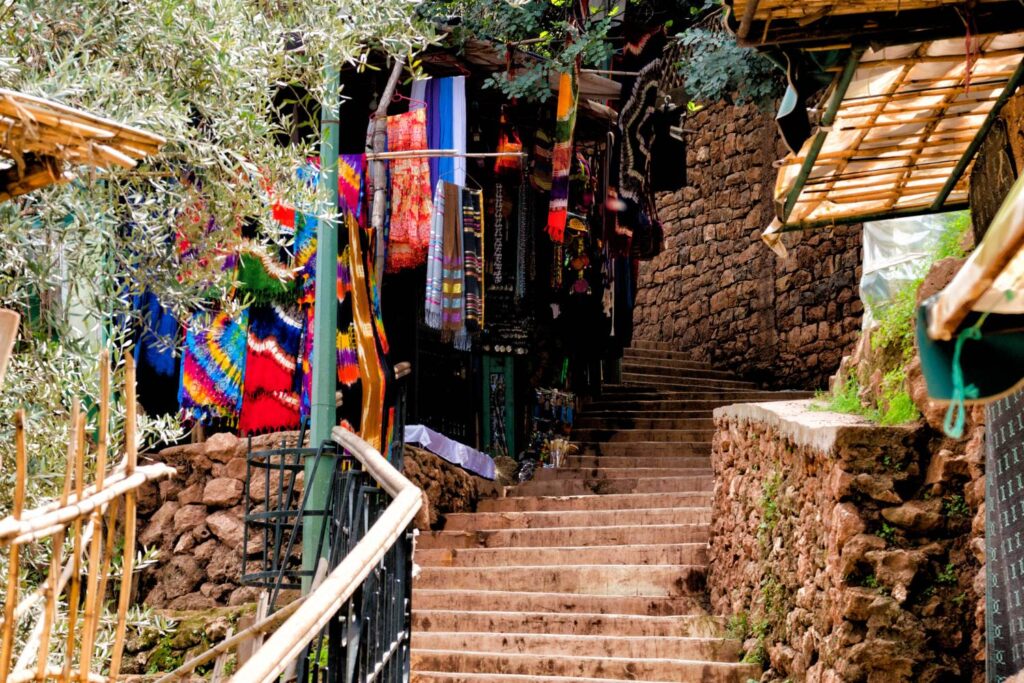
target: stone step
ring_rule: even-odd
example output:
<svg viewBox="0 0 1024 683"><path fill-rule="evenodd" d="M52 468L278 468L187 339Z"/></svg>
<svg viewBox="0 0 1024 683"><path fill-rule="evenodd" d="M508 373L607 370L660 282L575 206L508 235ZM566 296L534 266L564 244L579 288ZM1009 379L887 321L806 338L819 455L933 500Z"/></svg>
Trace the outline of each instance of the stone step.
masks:
<svg viewBox="0 0 1024 683"><path fill-rule="evenodd" d="M564 467L589 468L657 468L661 467L670 468L711 468L711 462L709 455L691 456L661 456L657 455L637 456L622 456L573 455L564 457Z"/></svg>
<svg viewBox="0 0 1024 683"><path fill-rule="evenodd" d="M421 533L417 538L416 545L417 559L421 551L440 549L479 548L532 548L582 546L609 546L693 543L706 544L708 540L707 525L689 524L667 524L642 526L626 525L494 530L460 531L449 530Z"/></svg>
<svg viewBox="0 0 1024 683"><path fill-rule="evenodd" d="M688 363L702 367L713 367L708 362L696 359L691 354L674 350L651 348L630 347L624 350L623 355L623 359L640 358L650 358L674 360L679 362Z"/></svg>
<svg viewBox="0 0 1024 683"><path fill-rule="evenodd" d="M606 679L532 675L493 674L454 672L441 672L411 671L410 683L621 683L614 679Z"/></svg>
<svg viewBox="0 0 1024 683"><path fill-rule="evenodd" d="M756 383L740 380L691 377L675 377L654 372L646 373L629 372L623 371L621 375L621 381L625 386L639 385L661 389L667 388L694 389L734 389L755 390L759 388Z"/></svg>
<svg viewBox="0 0 1024 683"><path fill-rule="evenodd" d="M620 658L696 659L708 661L734 662L739 659L739 643L734 640L717 638L585 636L558 634L545 634L440 632L413 632L411 646L415 650L480 651L485 652Z"/></svg>
<svg viewBox="0 0 1024 683"><path fill-rule="evenodd" d="M483 589L520 592L530 591L606 595L667 596L700 595L705 589L706 567L695 565L594 565L580 564L565 566L546 566L542 565L490 567L423 567L419 576L414 583L414 587L476 590Z"/></svg>
<svg viewBox="0 0 1024 683"><path fill-rule="evenodd" d="M479 612L583 614L659 616L704 615L703 598L691 596L663 597L609 596L556 593L430 589L415 588L413 595L413 607L418 610L458 610L470 612ZM522 632L517 627L514 632Z"/></svg>
<svg viewBox="0 0 1024 683"><path fill-rule="evenodd" d="M414 561L423 567L496 567L519 566L550 566L562 568L579 564L592 565L636 565L649 566L672 565L706 565L708 560L707 543L681 543L677 544L637 544L587 547L583 546L547 547L444 548L430 549L416 549Z"/></svg>
<svg viewBox="0 0 1024 683"><path fill-rule="evenodd" d="M718 402L709 402L703 407L696 407L692 409L672 410L603 410L587 410L576 419L575 426L582 426L589 421L610 420L620 419L625 420L664 419L708 419L712 417L714 408L718 407Z"/></svg>
<svg viewBox="0 0 1024 683"><path fill-rule="evenodd" d="M711 517L711 494L694 494L686 500L662 500L664 504L675 503L672 507L625 509L623 503L619 503L619 507L600 509L595 506L574 510L570 508L547 511L515 511L510 505L507 511L468 513L453 513L446 516L445 532L475 531L499 531L571 528L584 526L593 528L629 525L647 525L658 526L670 524L682 527L695 526L705 528ZM559 502L548 502L549 506L567 505L564 499L555 499ZM533 499L508 499L513 502L525 503ZM601 503L616 496L602 496ZM523 507L533 507L532 503ZM611 500L613 506L617 501Z"/></svg>
<svg viewBox="0 0 1024 683"><path fill-rule="evenodd" d="M713 474L709 461L706 466L695 468L639 467L631 467L613 468L609 467L587 468L565 466L557 468L543 468L536 470L533 481L544 481L578 479L616 479L670 477L703 476L709 476Z"/></svg>
<svg viewBox="0 0 1024 683"><path fill-rule="evenodd" d="M667 360L629 359L622 363L621 370L622 374L637 375L644 375L679 378L698 379L707 379L744 382L734 374L709 368L693 367L688 365L678 366Z"/></svg>
<svg viewBox="0 0 1024 683"><path fill-rule="evenodd" d="M657 418L624 416L610 417L587 415L577 420L574 424L574 430L583 430L594 429L607 430L696 429L714 429L713 412L709 410L702 415L691 417L679 417Z"/></svg>
<svg viewBox="0 0 1024 683"><path fill-rule="evenodd" d="M709 456L711 452L711 442L701 441L684 443L674 442L596 442L573 440L579 450L578 455L631 457L637 456L644 457L660 457L665 456L676 457L699 456Z"/></svg>
<svg viewBox="0 0 1024 683"><path fill-rule="evenodd" d="M670 343L657 341L634 339L631 344L630 349L637 349L667 351L676 353L680 353L677 348L677 347Z"/></svg>
<svg viewBox="0 0 1024 683"><path fill-rule="evenodd" d="M714 434L714 428L709 426L705 428L668 429L574 429L572 435L573 441L596 442L710 442Z"/></svg>
<svg viewBox="0 0 1024 683"><path fill-rule="evenodd" d="M667 508L701 508L711 506L712 492L708 491L676 491L664 493L632 493L596 495L572 495L493 498L481 500L478 504L478 513L485 512L505 513L514 512L570 511L629 510ZM448 515L449 520L458 515Z"/></svg>
<svg viewBox="0 0 1024 683"><path fill-rule="evenodd" d="M415 607L415 597L412 617L414 631L451 631L556 634L585 634L627 637L633 636L652 637L721 637L725 628L725 619L709 616L705 614L662 616L612 614L439 610L422 610Z"/></svg>
<svg viewBox="0 0 1024 683"><path fill-rule="evenodd" d="M714 487L714 477L710 474L700 476L611 479L573 479L542 481L531 481L517 486L508 493L508 497L534 497L650 493L681 492L712 492Z"/></svg>
<svg viewBox="0 0 1024 683"><path fill-rule="evenodd" d="M759 676L760 672L757 666L745 664L674 659L640 659L601 657L558 656L442 650L412 650L412 669L418 671L438 671L484 673L508 675L551 675L592 679L647 681L692 683L697 680L703 683L745 683L749 678Z"/></svg>

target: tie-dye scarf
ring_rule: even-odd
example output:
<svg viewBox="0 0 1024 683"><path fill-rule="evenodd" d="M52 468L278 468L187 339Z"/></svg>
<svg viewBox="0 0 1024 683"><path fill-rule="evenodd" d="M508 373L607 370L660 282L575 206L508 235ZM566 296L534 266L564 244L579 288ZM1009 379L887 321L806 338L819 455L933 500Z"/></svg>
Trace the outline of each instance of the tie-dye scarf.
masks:
<svg viewBox="0 0 1024 683"><path fill-rule="evenodd" d="M302 339L303 327L297 306L259 305L249 308L249 325L245 366L244 389L239 428L242 435L299 428L299 395L296 389L297 364Z"/></svg>
<svg viewBox="0 0 1024 683"><path fill-rule="evenodd" d="M390 165L391 189L391 219L388 237L387 272L423 265L427 257L432 209L430 190L430 169L426 157L394 159ZM427 148L426 110L420 109L387 118L389 151L421 150Z"/></svg>
<svg viewBox="0 0 1024 683"><path fill-rule="evenodd" d="M572 159L573 137L575 123L578 92L577 74L575 70L561 75L560 80L555 131L555 142L552 161L552 181L547 229L549 235L554 242L559 243L563 241L567 218L569 179Z"/></svg>
<svg viewBox="0 0 1024 683"><path fill-rule="evenodd" d="M234 320L225 312L217 313L210 322L207 314L201 313L194 315L186 334L179 402L184 415L203 423L209 423L218 418L231 423L238 419L242 402L242 377L245 369L248 310L243 310Z"/></svg>

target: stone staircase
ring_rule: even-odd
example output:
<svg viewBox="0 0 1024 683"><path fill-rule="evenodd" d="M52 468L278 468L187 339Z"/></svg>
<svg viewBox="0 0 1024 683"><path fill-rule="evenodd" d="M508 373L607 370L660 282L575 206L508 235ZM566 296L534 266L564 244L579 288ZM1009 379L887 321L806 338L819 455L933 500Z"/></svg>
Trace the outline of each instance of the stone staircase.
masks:
<svg viewBox="0 0 1024 683"><path fill-rule="evenodd" d="M413 593L412 679L413 683L546 683L630 681L740 683L761 677L757 666L739 663L740 643L726 637L724 619L708 616L704 591L713 482L710 458L714 406L782 397L685 358L663 345L639 342L625 354L622 385L609 387L578 419L573 433L581 453L568 457L562 468L538 470L533 480L509 490L507 497L481 501L477 513L449 514L443 531L420 535L414 559L422 568Z"/></svg>

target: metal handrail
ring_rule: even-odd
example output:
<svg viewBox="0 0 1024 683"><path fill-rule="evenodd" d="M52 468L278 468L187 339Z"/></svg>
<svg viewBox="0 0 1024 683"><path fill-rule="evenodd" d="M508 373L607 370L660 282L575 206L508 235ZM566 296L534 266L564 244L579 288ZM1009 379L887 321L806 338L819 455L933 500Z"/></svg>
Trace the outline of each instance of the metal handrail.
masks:
<svg viewBox="0 0 1024 683"><path fill-rule="evenodd" d="M376 449L349 431L336 427L332 432L332 440L341 446L359 462L364 469L393 500L367 532L337 566L277 629L274 633L230 679L231 683L271 683L301 656L353 595L390 550L406 532L422 504L422 492L387 461Z"/></svg>

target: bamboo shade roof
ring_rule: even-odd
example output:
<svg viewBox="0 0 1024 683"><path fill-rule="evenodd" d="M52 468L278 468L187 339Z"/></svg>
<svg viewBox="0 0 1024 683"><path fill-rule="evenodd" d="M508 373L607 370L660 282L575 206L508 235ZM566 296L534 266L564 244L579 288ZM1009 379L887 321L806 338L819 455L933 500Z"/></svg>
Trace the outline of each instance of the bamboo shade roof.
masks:
<svg viewBox="0 0 1024 683"><path fill-rule="evenodd" d="M978 145L1006 98L1012 94L1024 73L1024 32L977 37L971 55L966 54L966 40L959 38L869 49L858 57L856 52L828 93L820 125L799 152L782 160L774 193L781 225L775 230L794 229L951 210L966 207L968 170Z"/></svg>
<svg viewBox="0 0 1024 683"><path fill-rule="evenodd" d="M898 12L939 8L945 6L964 6L963 0L801 0L797 2L790 0L731 0L735 15L741 17L750 13L753 20L762 21L789 19L804 21L811 21L830 15L844 15L886 12ZM979 4L994 4L1002 0L979 0Z"/></svg>
<svg viewBox="0 0 1024 683"><path fill-rule="evenodd" d="M0 88L0 202L56 182L64 182L72 178L65 166L83 165L99 168L119 167L132 168L143 158L156 152L166 141L161 136L48 100Z"/></svg>

